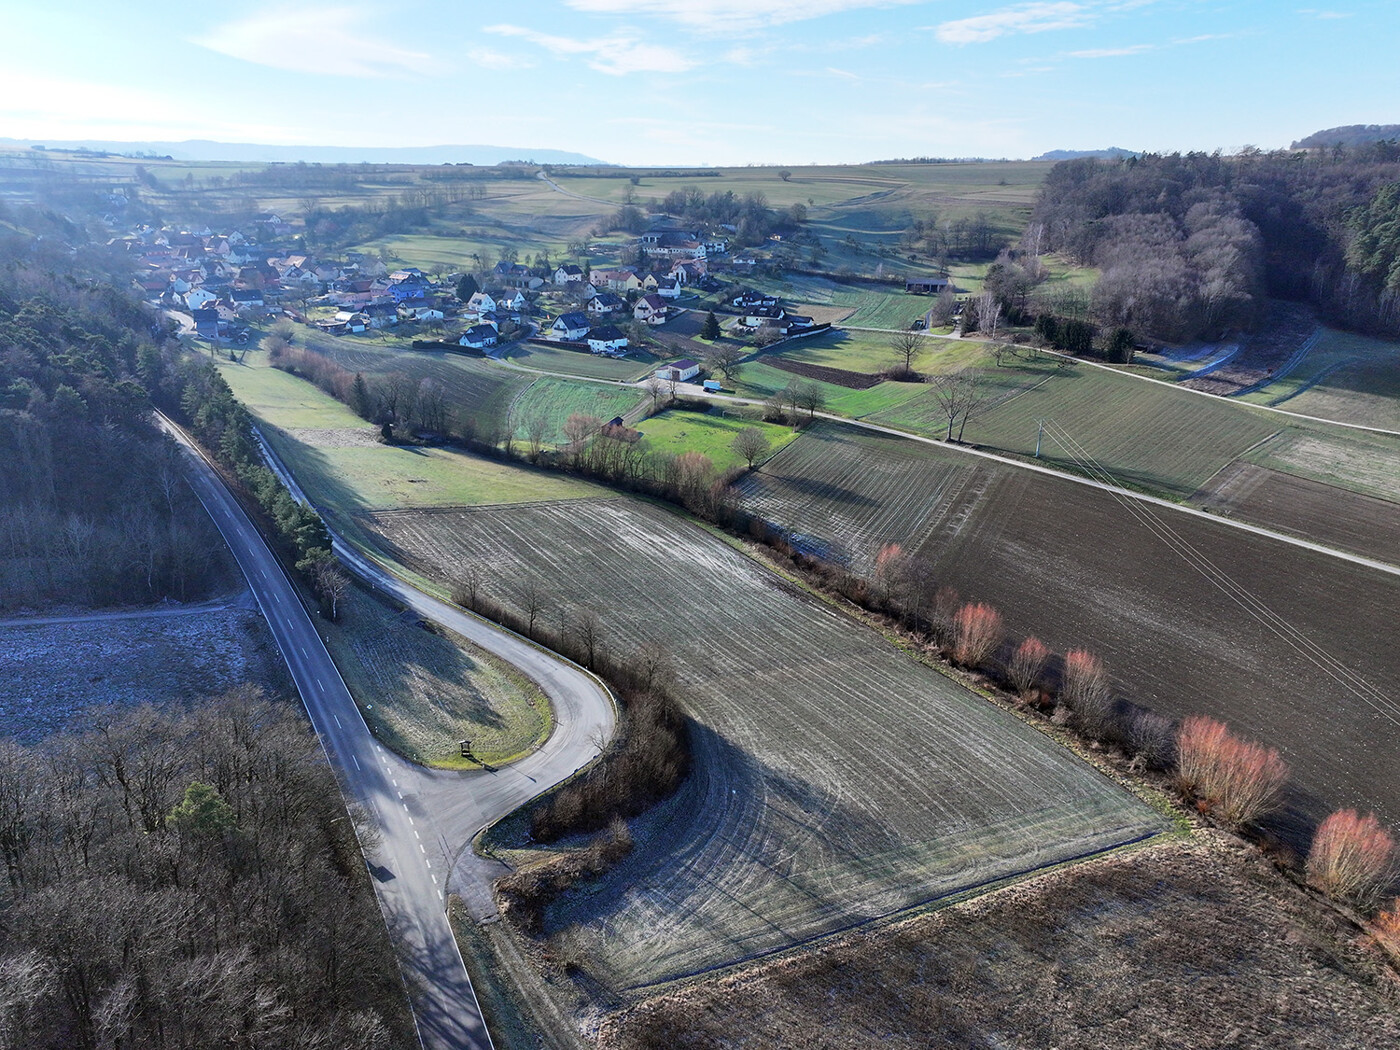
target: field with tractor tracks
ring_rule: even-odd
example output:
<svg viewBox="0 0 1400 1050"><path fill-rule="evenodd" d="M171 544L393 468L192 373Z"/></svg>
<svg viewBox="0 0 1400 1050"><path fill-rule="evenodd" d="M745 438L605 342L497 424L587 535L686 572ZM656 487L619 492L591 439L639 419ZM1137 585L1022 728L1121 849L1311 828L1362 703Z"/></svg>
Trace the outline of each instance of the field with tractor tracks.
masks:
<svg viewBox="0 0 1400 1050"><path fill-rule="evenodd" d="M1047 738L679 516L636 500L614 499L426 513L409 511L365 515L365 528L388 555L446 586L472 562L487 569L486 594L518 609L525 586L533 582L551 595L550 623L567 628L586 609L597 613L606 645L623 653L651 640L672 651L692 722L696 768L678 795L636 823L637 849L590 894L571 897L548 916L549 928L586 959L587 972L613 990L636 988L754 957L1034 868L1124 843L1163 828L1163 818Z"/></svg>
<svg viewBox="0 0 1400 1050"><path fill-rule="evenodd" d="M805 434L742 483L744 503L778 526L852 553L858 568L884 543L896 542L928 559L936 583L1000 608L1013 635L1037 634L1059 652L1083 646L1103 657L1122 695L1172 717L1198 712L1211 714L1280 749L1294 770L1298 826L1338 805L1362 806L1400 821L1400 791L1389 771L1400 745L1400 652L1394 645L1393 611L1400 606L1400 578L1162 507L1143 520L1142 504L1086 485L894 437L855 432L834 424ZM1161 539L1162 522L1173 531L1170 544Z"/></svg>

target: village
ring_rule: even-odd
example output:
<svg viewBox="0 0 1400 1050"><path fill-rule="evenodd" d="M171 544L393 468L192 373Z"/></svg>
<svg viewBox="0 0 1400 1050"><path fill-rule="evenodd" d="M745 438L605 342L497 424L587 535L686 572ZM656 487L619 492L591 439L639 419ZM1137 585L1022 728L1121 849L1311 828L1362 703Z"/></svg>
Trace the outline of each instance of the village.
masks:
<svg viewBox="0 0 1400 1050"><path fill-rule="evenodd" d="M143 227L112 242L128 253L137 270L136 280L143 298L212 343L246 347L259 325L283 317L333 336L394 331L397 341L499 356L512 341L541 342L584 353L620 358L645 349L663 357L703 353L695 324L674 332L665 327L680 315L694 311L678 304L683 298L722 315L725 334L758 348L828 327L786 308L778 297L725 281L753 267L752 258L730 259L727 238L659 224L628 243L625 254L641 264L593 268L591 258L551 266L544 255L532 266L504 257L487 271L430 273L412 265L393 269L380 257L350 250L337 259L302 252L292 224L268 213L241 229L228 230Z"/></svg>

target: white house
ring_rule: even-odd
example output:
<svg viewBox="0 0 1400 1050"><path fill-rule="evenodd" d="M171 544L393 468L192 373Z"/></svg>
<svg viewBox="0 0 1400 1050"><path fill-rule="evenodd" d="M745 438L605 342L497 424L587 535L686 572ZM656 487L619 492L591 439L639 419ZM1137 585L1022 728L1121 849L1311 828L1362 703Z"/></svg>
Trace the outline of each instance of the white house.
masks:
<svg viewBox="0 0 1400 1050"><path fill-rule="evenodd" d="M551 339L558 341L567 341L574 342L582 340L590 332L590 323L584 313L574 311L563 314L554 321L549 330Z"/></svg>
<svg viewBox="0 0 1400 1050"><path fill-rule="evenodd" d="M364 313L347 311L340 311L335 316L335 322L345 325L345 330L353 333L364 332L369 325L369 320Z"/></svg>
<svg viewBox="0 0 1400 1050"><path fill-rule="evenodd" d="M613 354L626 349L628 345L628 339L619 329L611 325L604 325L590 330L587 336L587 341L591 351L596 354Z"/></svg>
<svg viewBox="0 0 1400 1050"><path fill-rule="evenodd" d="M185 304L190 310L203 309L211 302L217 300L218 296L204 288L194 288L187 292L184 297Z"/></svg>
<svg viewBox="0 0 1400 1050"><path fill-rule="evenodd" d="M526 309L529 305L529 301L520 290L508 290L499 294L496 298L496 310L503 310L520 311Z"/></svg>
<svg viewBox="0 0 1400 1050"><path fill-rule="evenodd" d="M655 294L664 299L675 299L679 297L682 290L680 281L674 277L667 277L662 279L658 284L657 290Z"/></svg>
<svg viewBox="0 0 1400 1050"><path fill-rule="evenodd" d="M627 302L614 292L598 292L587 300L586 309L589 313L602 315L609 314L625 309Z"/></svg>
<svg viewBox="0 0 1400 1050"><path fill-rule="evenodd" d="M665 301L656 293L651 293L638 300L633 312L635 319L653 325L659 325L665 322L667 315L667 309Z"/></svg>
<svg viewBox="0 0 1400 1050"><path fill-rule="evenodd" d="M655 376L665 381L685 382L694 378L700 373L700 365L692 359L683 359L668 365L664 366L656 370Z"/></svg>
<svg viewBox="0 0 1400 1050"><path fill-rule="evenodd" d="M496 329L486 324L479 324L468 329L459 339L459 345L466 347L483 350L496 345L498 340Z"/></svg>
<svg viewBox="0 0 1400 1050"><path fill-rule="evenodd" d="M563 264L556 268L553 277L553 283L557 286L562 286L573 283L584 283L584 274L582 269L576 265L570 264Z"/></svg>
<svg viewBox="0 0 1400 1050"><path fill-rule="evenodd" d="M483 291L478 291L471 296L467 303L467 310L479 313L488 313L495 312L498 308L497 300L488 293Z"/></svg>

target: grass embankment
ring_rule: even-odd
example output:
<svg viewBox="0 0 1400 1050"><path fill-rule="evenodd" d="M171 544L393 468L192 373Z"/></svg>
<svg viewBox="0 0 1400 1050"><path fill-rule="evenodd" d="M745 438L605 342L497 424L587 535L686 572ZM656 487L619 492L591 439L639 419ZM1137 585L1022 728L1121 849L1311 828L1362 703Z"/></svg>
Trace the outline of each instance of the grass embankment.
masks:
<svg viewBox="0 0 1400 1050"><path fill-rule="evenodd" d="M553 724L549 702L537 685L464 638L438 628L429 630L417 617L399 614L380 599L354 587L341 606L340 620L322 630L333 656L364 717L379 738L409 760L436 767L471 769L507 763L533 750L548 737ZM460 757L459 740L469 739L475 760Z"/></svg>
<svg viewBox="0 0 1400 1050"><path fill-rule="evenodd" d="M1299 413L1361 425L1400 430L1400 342L1382 340L1325 328L1316 344L1300 366L1284 378L1243 397L1243 401L1280 407Z"/></svg>

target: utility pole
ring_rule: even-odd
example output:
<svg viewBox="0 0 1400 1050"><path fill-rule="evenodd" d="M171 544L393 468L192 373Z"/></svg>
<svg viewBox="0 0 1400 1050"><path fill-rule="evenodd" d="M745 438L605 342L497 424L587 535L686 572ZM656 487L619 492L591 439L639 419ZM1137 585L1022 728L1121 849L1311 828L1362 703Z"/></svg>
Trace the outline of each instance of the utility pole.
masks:
<svg viewBox="0 0 1400 1050"><path fill-rule="evenodd" d="M1040 458L1041 446L1044 428L1044 419L1037 419L1038 431L1035 452L1035 458Z"/></svg>

